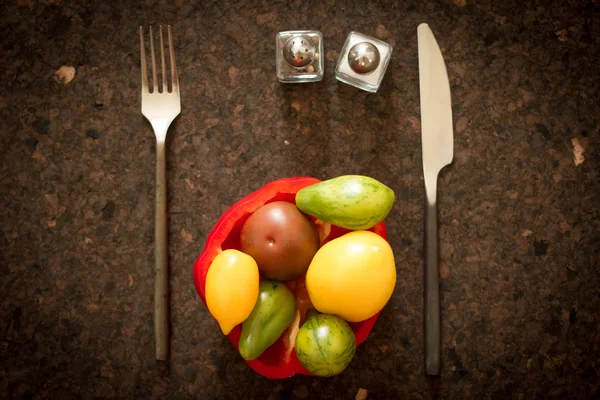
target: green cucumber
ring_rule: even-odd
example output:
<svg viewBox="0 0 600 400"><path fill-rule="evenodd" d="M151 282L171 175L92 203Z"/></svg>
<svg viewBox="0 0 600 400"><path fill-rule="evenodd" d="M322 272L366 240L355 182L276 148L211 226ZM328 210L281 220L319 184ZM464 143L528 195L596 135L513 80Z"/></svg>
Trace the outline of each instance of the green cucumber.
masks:
<svg viewBox="0 0 600 400"><path fill-rule="evenodd" d="M301 189L297 194L295 199L297 207L303 212L320 220L346 229L355 230L369 229L384 220L390 211L395 200L395 194L390 188L375 179L366 176L354 175L344 175L321 182Z"/></svg>

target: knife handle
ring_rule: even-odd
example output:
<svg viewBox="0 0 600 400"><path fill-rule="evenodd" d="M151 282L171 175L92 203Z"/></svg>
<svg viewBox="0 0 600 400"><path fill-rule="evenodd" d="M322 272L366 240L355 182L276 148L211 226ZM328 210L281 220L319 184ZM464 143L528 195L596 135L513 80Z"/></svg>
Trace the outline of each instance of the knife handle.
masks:
<svg viewBox="0 0 600 400"><path fill-rule="evenodd" d="M425 230L425 320L425 370L428 375L439 375L440 369L440 311L439 288L438 239L438 219L436 202L431 203L427 201L425 220L426 221Z"/></svg>

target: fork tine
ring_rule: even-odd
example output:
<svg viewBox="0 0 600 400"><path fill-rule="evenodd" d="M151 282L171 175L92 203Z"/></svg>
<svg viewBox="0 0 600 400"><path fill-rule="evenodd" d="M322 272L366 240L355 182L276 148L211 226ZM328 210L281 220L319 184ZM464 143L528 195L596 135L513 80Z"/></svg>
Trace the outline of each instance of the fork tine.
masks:
<svg viewBox="0 0 600 400"><path fill-rule="evenodd" d="M145 49L143 32L143 28L144 27L140 26L140 37L141 59L141 64L142 86L142 92L144 93L148 93L149 89L148 88L148 79L146 59L145 53Z"/></svg>
<svg viewBox="0 0 600 400"><path fill-rule="evenodd" d="M161 93L169 92L168 91L168 85L166 75L166 67L164 50L163 33L162 25L160 25L159 28L160 44L161 60L162 82L162 88Z"/></svg>
<svg viewBox="0 0 600 400"><path fill-rule="evenodd" d="M172 92L179 93L179 87L177 70L176 68L175 55L172 37L171 27L172 26L168 25L168 39L169 43L170 57L172 77Z"/></svg>
<svg viewBox="0 0 600 400"><path fill-rule="evenodd" d="M151 56L152 65L153 87L153 93L157 93L158 91L158 86L157 77L156 66L155 53L153 39L153 35L152 26L150 26L150 34Z"/></svg>

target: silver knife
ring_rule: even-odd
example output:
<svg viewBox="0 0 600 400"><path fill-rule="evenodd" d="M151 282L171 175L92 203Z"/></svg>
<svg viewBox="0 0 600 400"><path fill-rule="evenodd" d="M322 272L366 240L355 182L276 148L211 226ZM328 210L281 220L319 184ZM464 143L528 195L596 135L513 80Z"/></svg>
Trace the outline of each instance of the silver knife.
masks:
<svg viewBox="0 0 600 400"><path fill-rule="evenodd" d="M450 88L446 67L440 49L432 32L427 24L423 23L418 26L418 54L422 142L424 181L426 194L425 231L425 301L424 318L425 370L428 375L438 375L440 371L440 313L438 247L437 183L438 174L441 169L453 161L453 127Z"/></svg>

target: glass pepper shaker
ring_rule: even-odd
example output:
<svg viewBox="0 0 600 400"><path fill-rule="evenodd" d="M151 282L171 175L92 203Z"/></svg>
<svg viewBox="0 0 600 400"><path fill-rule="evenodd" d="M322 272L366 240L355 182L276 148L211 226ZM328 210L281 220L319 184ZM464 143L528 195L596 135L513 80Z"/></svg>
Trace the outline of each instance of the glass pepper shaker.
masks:
<svg viewBox="0 0 600 400"><path fill-rule="evenodd" d="M335 73L336 79L340 81L366 91L374 93L377 91L384 76L391 57L392 50L392 46L376 38L357 32L350 32L343 46L336 66Z"/></svg>
<svg viewBox="0 0 600 400"><path fill-rule="evenodd" d="M323 49L323 40L321 32L309 30L301 30L299 31L289 31L279 32L276 37L276 66L278 81L285 83L296 83L317 82L323 79L324 72Z"/></svg>

